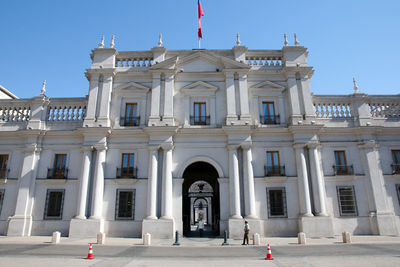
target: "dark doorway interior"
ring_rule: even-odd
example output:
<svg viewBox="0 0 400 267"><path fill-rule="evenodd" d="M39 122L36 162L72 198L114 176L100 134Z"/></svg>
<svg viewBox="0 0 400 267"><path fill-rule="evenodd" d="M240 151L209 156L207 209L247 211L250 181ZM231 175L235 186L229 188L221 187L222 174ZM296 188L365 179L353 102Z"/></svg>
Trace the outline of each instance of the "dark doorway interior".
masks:
<svg viewBox="0 0 400 267"><path fill-rule="evenodd" d="M201 237L212 237L219 236L220 205L219 192L218 173L213 166L205 162L197 162L188 166L184 172L183 175L184 180L182 188L182 202L183 236L200 237L200 230L198 229L199 221L203 218L204 226L204 230Z"/></svg>

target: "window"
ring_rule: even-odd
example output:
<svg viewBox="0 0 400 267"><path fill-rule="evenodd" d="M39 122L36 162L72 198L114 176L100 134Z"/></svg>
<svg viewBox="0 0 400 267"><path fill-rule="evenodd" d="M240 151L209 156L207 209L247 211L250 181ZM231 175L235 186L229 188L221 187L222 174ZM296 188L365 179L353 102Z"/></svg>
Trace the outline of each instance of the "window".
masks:
<svg viewBox="0 0 400 267"><path fill-rule="evenodd" d="M268 216L271 217L287 217L287 213L286 198L285 188L267 188L268 208Z"/></svg>
<svg viewBox="0 0 400 267"><path fill-rule="evenodd" d="M284 175L284 168L280 166L279 152L277 151L268 151L266 152L267 158L267 163L265 171L265 175L268 176Z"/></svg>
<svg viewBox="0 0 400 267"><path fill-rule="evenodd" d="M396 189L399 202L400 205L400 184L396 184Z"/></svg>
<svg viewBox="0 0 400 267"><path fill-rule="evenodd" d="M48 189L47 192L46 200L45 209L44 219L57 219L61 220L62 218L63 205L64 197L64 190L58 190Z"/></svg>
<svg viewBox="0 0 400 267"><path fill-rule="evenodd" d="M66 179L67 177L66 160L67 162L67 154L55 154L54 163L54 167L53 169L49 169L48 174L48 178L59 179Z"/></svg>
<svg viewBox="0 0 400 267"><path fill-rule="evenodd" d="M354 188L353 186L338 186L337 189L338 198L340 213L341 216L357 216L356 197L355 199Z"/></svg>
<svg viewBox="0 0 400 267"><path fill-rule="evenodd" d="M194 110L193 114L195 115L191 118L191 124L196 125L208 125L209 123L209 116L206 116L206 103L204 102L194 102Z"/></svg>
<svg viewBox="0 0 400 267"><path fill-rule="evenodd" d="M6 177L7 171L8 173L7 168L8 156L7 154L4 154L0 155L0 179L5 179Z"/></svg>
<svg viewBox="0 0 400 267"><path fill-rule="evenodd" d="M5 189L0 189L0 214L1 216L1 212L3 204L4 197Z"/></svg>
<svg viewBox="0 0 400 267"><path fill-rule="evenodd" d="M334 168L334 171L335 175L343 175L352 174L352 166L347 166L345 151L334 151L335 156L335 160L336 164L333 168Z"/></svg>
<svg viewBox="0 0 400 267"><path fill-rule="evenodd" d="M124 118L120 121L123 121L125 127L126 126L138 126L139 124L140 119L137 115L137 103L126 103L125 114L125 118Z"/></svg>
<svg viewBox="0 0 400 267"><path fill-rule="evenodd" d="M400 150L392 150L392 154L393 162L392 166L393 174L400 174Z"/></svg>
<svg viewBox="0 0 400 267"><path fill-rule="evenodd" d="M275 113L274 102L263 102L262 105L262 114L260 120L262 124L277 124L278 122L278 116L275 115Z"/></svg>
<svg viewBox="0 0 400 267"><path fill-rule="evenodd" d="M116 219L124 220L134 220L135 195L135 189L131 190L117 190L116 203Z"/></svg>
<svg viewBox="0 0 400 267"><path fill-rule="evenodd" d="M122 156L122 160L121 169L118 169L117 172L118 172L117 175L118 178L133 178L137 177L137 171L135 167L134 166L134 160L135 154L133 153L123 153Z"/></svg>

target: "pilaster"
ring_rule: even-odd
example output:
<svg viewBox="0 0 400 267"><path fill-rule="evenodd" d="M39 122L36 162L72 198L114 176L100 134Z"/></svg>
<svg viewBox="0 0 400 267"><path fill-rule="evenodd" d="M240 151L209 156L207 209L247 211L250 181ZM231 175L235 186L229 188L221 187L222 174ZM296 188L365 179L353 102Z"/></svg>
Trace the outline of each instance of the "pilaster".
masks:
<svg viewBox="0 0 400 267"><path fill-rule="evenodd" d="M41 149L37 147L37 143L27 144L24 149L24 159L20 176L18 180L18 191L14 215L8 219L7 236L31 236L32 220L33 220L32 215L33 206L35 189L35 183L37 172L37 166Z"/></svg>
<svg viewBox="0 0 400 267"><path fill-rule="evenodd" d="M106 74L108 75L104 75L102 88L99 88L99 90L102 90L100 96L101 96L99 104L101 105L97 108L99 111L99 115L97 119L97 125L101 127L110 127L110 115L111 99L113 83L113 74Z"/></svg>
<svg viewBox="0 0 400 267"><path fill-rule="evenodd" d="M297 125L299 122L303 120L303 117L301 113L299 98L298 90L297 86L296 75L294 74L289 74L287 80L288 88L289 112L290 112L289 119L289 123L293 125Z"/></svg>
<svg viewBox="0 0 400 267"><path fill-rule="evenodd" d="M226 73L226 82L225 80L226 86L226 98L227 104L226 102L227 110L226 125L230 125L236 123L238 118L237 116L236 109L236 97L234 81L234 74L232 73Z"/></svg>
<svg viewBox="0 0 400 267"><path fill-rule="evenodd" d="M248 95L249 95L247 83L247 75L240 72L239 77L239 85L240 113L240 120L245 124L250 124L251 120L251 117L249 109L249 102Z"/></svg>
<svg viewBox="0 0 400 267"><path fill-rule="evenodd" d="M149 120L148 125L151 126L158 126L160 123L160 101L161 81L161 77L160 73L153 73L152 81L151 102L151 107Z"/></svg>
<svg viewBox="0 0 400 267"><path fill-rule="evenodd" d="M147 203L147 210L146 219L153 220L157 220L156 212L157 204L157 184L158 162L158 146L149 146L149 159L148 180Z"/></svg>
<svg viewBox="0 0 400 267"><path fill-rule="evenodd" d="M365 170L366 176L368 180L368 185L372 193L373 203L376 209L370 211L373 216L371 217L376 217L376 227L372 225L372 229L377 228L379 235L399 235L399 230L396 225L394 212L389 208L386 189L385 188L385 183L381 167L380 166L380 160L379 155L377 149L377 143L373 140L369 140L358 145L360 151L363 162L366 162Z"/></svg>
<svg viewBox="0 0 400 267"><path fill-rule="evenodd" d="M234 145L228 145L229 161L229 178L230 196L229 194L230 202L230 219L242 219L240 208L240 189L239 174L238 151L237 153L238 146Z"/></svg>
<svg viewBox="0 0 400 267"><path fill-rule="evenodd" d="M300 217L312 217L313 215L311 209L311 204L309 190L307 167L304 148L305 148L305 144L295 144L294 146L296 157L296 162L298 182L299 201L300 211Z"/></svg>
<svg viewBox="0 0 400 267"><path fill-rule="evenodd" d="M169 220L173 220L172 213L172 200L173 202L172 193L172 155L173 145L169 143L163 144L161 146L163 150L163 164L162 187L162 202L161 219Z"/></svg>
<svg viewBox="0 0 400 267"><path fill-rule="evenodd" d="M245 206L245 213L246 219L257 219L255 204L254 178L253 172L252 159L252 155L251 144L246 144L241 146L243 150L243 161L244 183Z"/></svg>
<svg viewBox="0 0 400 267"><path fill-rule="evenodd" d="M97 220L103 220L102 211L103 204L104 188L104 172L106 157L106 153L107 147L104 143L104 145L98 145L94 147L97 151L96 163L94 179L93 190L92 211L92 215L91 213L90 219Z"/></svg>
<svg viewBox="0 0 400 267"><path fill-rule="evenodd" d="M164 106L164 113L162 121L163 121L163 125L170 126L174 126L173 107L174 103L173 98L174 100L174 74L172 73L166 73L165 76L165 85Z"/></svg>
<svg viewBox="0 0 400 267"><path fill-rule="evenodd" d="M319 144L315 143L311 143L307 145L309 149L310 167L311 177L313 188L313 196L315 203L315 208L318 216L328 216L326 206L326 199L325 184L323 174L321 167L321 159L319 153Z"/></svg>

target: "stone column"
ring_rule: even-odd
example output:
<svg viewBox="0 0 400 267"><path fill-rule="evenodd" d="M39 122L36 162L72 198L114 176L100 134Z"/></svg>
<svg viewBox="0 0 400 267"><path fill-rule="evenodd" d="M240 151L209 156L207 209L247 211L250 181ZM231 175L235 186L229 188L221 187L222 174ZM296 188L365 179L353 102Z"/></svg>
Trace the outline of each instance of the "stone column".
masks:
<svg viewBox="0 0 400 267"><path fill-rule="evenodd" d="M94 179L93 190L92 211L90 219L102 219L102 208L103 204L104 186L104 170L106 158L106 152L107 148L104 144L104 146L98 146L96 147L97 151L96 166Z"/></svg>
<svg viewBox="0 0 400 267"><path fill-rule="evenodd" d="M228 146L229 156L229 173L230 201L230 218L235 219L240 219L242 218L240 208L240 191L239 172L238 157L237 150L238 146L234 146L230 145L232 146Z"/></svg>
<svg viewBox="0 0 400 267"><path fill-rule="evenodd" d="M165 87L164 104L164 108L163 121L166 125L173 126L174 124L173 111L173 107L174 87L174 74L170 73L165 74Z"/></svg>
<svg viewBox="0 0 400 267"><path fill-rule="evenodd" d="M161 219L172 219L172 200L173 202L172 193L172 156L173 144L164 144L160 147L164 150L163 152L163 164L162 187L162 204Z"/></svg>
<svg viewBox="0 0 400 267"><path fill-rule="evenodd" d="M243 161L244 183L245 206L245 212L246 218L250 219L254 219L257 218L255 204L254 178L253 171L252 160L252 156L251 145L249 144L245 144L247 145L242 145L243 153Z"/></svg>
<svg viewBox="0 0 400 267"><path fill-rule="evenodd" d="M158 162L158 147L156 146L150 146L149 149L149 159L148 180L147 203L147 215L146 219L155 220L157 219L156 213L157 203L157 184Z"/></svg>
<svg viewBox="0 0 400 267"><path fill-rule="evenodd" d="M33 201L35 186L35 181L37 173L37 167L39 158L39 154L42 149L37 148L37 144L27 144L24 149L24 159L22 167L21 174L18 180L18 187L16 203L14 216L10 217L8 222L7 235L10 236L31 236L32 220Z"/></svg>
<svg viewBox="0 0 400 267"><path fill-rule="evenodd" d="M89 179L90 170L90 166L92 154L92 147L85 146L82 150L83 154L81 171L79 179L79 184L77 200L77 209L75 218L80 219L86 219L86 210L87 198Z"/></svg>
<svg viewBox="0 0 400 267"><path fill-rule="evenodd" d="M240 120L247 120L249 124L250 122L251 116L249 110L249 102L248 95L249 95L247 83L247 75L242 73L240 74L239 75L239 82L240 110L241 111Z"/></svg>
<svg viewBox="0 0 400 267"><path fill-rule="evenodd" d="M152 79L151 102L151 107L149 121L149 126L153 126L151 125L153 124L157 125L159 123L160 119L160 95L161 81L160 74L158 73L154 73Z"/></svg>
<svg viewBox="0 0 400 267"><path fill-rule="evenodd" d="M320 216L328 216L326 206L325 188L325 184L323 175L320 164L321 160L320 158L318 149L319 145L314 143L312 144L308 144L310 155L310 164L312 181L313 189L314 187L313 193L317 215Z"/></svg>
<svg viewBox="0 0 400 267"><path fill-rule="evenodd" d="M234 80L234 74L232 73L226 73L226 93L227 109L227 113L226 124L229 125L231 124L231 121L235 121L237 120L236 107L236 98Z"/></svg>
<svg viewBox="0 0 400 267"><path fill-rule="evenodd" d="M396 226L394 212L389 207L387 197L387 193L385 187L385 182L380 164L380 160L379 155L377 149L377 145L374 140L369 140L358 146L361 151L362 162L366 162L365 173L366 171L366 177L368 180L368 185L372 193L372 197L375 208L374 210L371 210L371 215L376 216L376 223L379 235L398 235L398 230Z"/></svg>
<svg viewBox="0 0 400 267"><path fill-rule="evenodd" d="M294 146L296 157L296 161L298 181L299 203L301 216L309 217L313 216L311 209L311 204L309 190L308 178L306 161L304 148L305 144L296 144Z"/></svg>

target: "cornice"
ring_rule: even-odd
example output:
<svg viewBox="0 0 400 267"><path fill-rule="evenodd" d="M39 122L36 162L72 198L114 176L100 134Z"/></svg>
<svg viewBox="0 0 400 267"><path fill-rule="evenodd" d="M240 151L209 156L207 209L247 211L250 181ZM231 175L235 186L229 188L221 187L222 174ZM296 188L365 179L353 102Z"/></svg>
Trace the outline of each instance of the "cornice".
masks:
<svg viewBox="0 0 400 267"><path fill-rule="evenodd" d="M148 127L144 127L143 130L143 131L149 135L171 135L171 136L176 134L178 130L178 126L152 126Z"/></svg>

